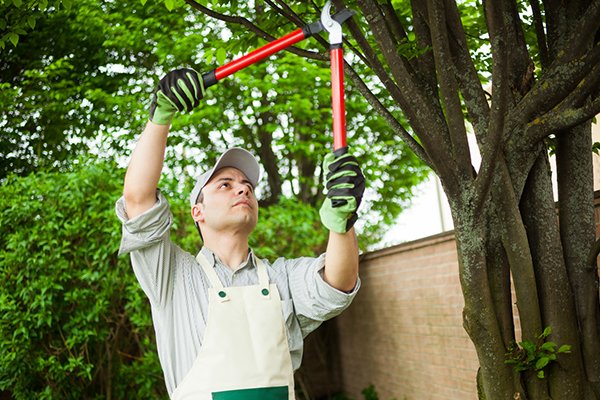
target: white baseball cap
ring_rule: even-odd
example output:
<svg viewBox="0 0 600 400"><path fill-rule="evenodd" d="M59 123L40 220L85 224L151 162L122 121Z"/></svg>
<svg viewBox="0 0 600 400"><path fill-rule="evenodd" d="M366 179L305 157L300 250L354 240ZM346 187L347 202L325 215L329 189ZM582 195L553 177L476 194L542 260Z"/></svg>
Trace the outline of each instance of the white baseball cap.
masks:
<svg viewBox="0 0 600 400"><path fill-rule="evenodd" d="M257 186L260 178L260 170L259 163L253 155L245 149L235 147L227 150L221 155L215 164L211 169L197 177L195 185L190 196L190 206L192 207L196 204L201 191L210 180L215 173L219 170L226 167L232 167L237 169L244 173L247 178L254 188Z"/></svg>

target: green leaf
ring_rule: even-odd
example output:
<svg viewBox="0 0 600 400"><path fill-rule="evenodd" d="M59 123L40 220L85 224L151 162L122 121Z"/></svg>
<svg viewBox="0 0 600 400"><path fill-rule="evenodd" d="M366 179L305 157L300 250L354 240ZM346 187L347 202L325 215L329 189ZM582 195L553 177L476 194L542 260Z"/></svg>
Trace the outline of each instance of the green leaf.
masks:
<svg viewBox="0 0 600 400"><path fill-rule="evenodd" d="M556 343L552 342L546 342L541 345L540 349L549 352L555 352L558 346Z"/></svg>
<svg viewBox="0 0 600 400"><path fill-rule="evenodd" d="M567 354L571 353L571 345L561 345L557 352L559 353L563 353Z"/></svg>
<svg viewBox="0 0 600 400"><path fill-rule="evenodd" d="M537 373L537 377L541 379L544 379L545 377L544 371L542 370L541 370Z"/></svg>
<svg viewBox="0 0 600 400"><path fill-rule="evenodd" d="M34 16L30 16L27 18L27 22L31 29L35 29L36 23L36 17Z"/></svg>
<svg viewBox="0 0 600 400"><path fill-rule="evenodd" d="M14 47L16 47L18 43L19 39L19 35L15 33L10 33L7 35L8 39L9 40L10 40Z"/></svg>
<svg viewBox="0 0 600 400"><path fill-rule="evenodd" d="M550 361L551 360L547 357L540 357L542 358L538 359L535 365L535 369L538 370L540 370L544 368Z"/></svg>
<svg viewBox="0 0 600 400"><path fill-rule="evenodd" d="M22 4L22 0L13 0L13 3L15 7L20 8Z"/></svg>
<svg viewBox="0 0 600 400"><path fill-rule="evenodd" d="M528 340L524 340L526 341L520 342L521 347L527 352L528 356L536 355L535 354L537 349L535 344L532 342Z"/></svg>
<svg viewBox="0 0 600 400"><path fill-rule="evenodd" d="M204 54L204 58L207 65L210 65L212 62L214 58L214 52L211 50L207 50Z"/></svg>
<svg viewBox="0 0 600 400"><path fill-rule="evenodd" d="M173 0L165 0L165 5L168 10L168 11L172 11L174 9L175 1Z"/></svg>
<svg viewBox="0 0 600 400"><path fill-rule="evenodd" d="M147 0L140 0L142 5L145 5L147 2Z"/></svg>
<svg viewBox="0 0 600 400"><path fill-rule="evenodd" d="M216 56L216 60L219 65L223 65L226 59L227 55L227 53L225 49L221 47L222 48L217 49Z"/></svg>
<svg viewBox="0 0 600 400"><path fill-rule="evenodd" d="M48 4L48 0L40 0L39 4L38 5L40 11L45 11L47 8Z"/></svg>
<svg viewBox="0 0 600 400"><path fill-rule="evenodd" d="M549 326L545 328L543 332L539 337L541 339L543 339L549 336L552 332L552 328Z"/></svg>

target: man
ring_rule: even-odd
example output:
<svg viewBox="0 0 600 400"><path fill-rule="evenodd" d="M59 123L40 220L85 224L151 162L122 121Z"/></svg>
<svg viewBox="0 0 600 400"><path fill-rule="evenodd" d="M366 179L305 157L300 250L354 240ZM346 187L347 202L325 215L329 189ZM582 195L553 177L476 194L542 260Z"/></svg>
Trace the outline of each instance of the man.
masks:
<svg viewBox="0 0 600 400"><path fill-rule="evenodd" d="M272 264L255 256L248 246L248 238L258 221L258 203L253 191L259 180L259 164L249 152L238 148L227 150L211 169L199 177L190 197L191 213L205 244L196 258L169 241L169 232L172 218L167 201L157 187L162 167L170 123L177 111L193 110L204 96L202 77L190 68L170 71L159 83L152 102L149 121L135 148L126 173L123 197L117 201L116 211L123 224L123 236L120 253L130 253L134 273L151 303L159 356L169 394L172 399L294 399L293 372L300 366L304 337L324 321L337 315L349 305L359 288L358 269L358 246L353 226L364 189L364 179L355 158L347 154L328 154L325 160L327 197L320 211L322 221L330 231L326 253L317 258L279 259Z"/></svg>

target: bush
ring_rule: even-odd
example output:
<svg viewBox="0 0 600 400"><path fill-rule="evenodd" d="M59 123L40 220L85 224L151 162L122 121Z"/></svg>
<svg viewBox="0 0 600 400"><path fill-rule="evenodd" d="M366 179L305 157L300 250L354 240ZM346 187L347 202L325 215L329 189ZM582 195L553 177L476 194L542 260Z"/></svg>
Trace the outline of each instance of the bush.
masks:
<svg viewBox="0 0 600 400"><path fill-rule="evenodd" d="M37 173L24 177L8 177L0 187L0 318L0 389L8 392L16 399L52 399L167 398L156 353L149 306L131 271L128 257L116 257L122 229L114 213L114 203L122 191L123 174L112 164L88 164L81 162L79 171L65 173Z"/></svg>

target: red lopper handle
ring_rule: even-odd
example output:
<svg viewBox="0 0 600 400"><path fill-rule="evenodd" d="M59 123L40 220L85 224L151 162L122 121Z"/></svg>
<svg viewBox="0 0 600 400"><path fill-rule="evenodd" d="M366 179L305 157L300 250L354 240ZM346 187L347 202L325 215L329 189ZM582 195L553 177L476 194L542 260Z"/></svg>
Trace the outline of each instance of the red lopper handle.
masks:
<svg viewBox="0 0 600 400"><path fill-rule="evenodd" d="M240 58L220 67L216 68L215 73L215 77L217 81L222 79L234 73L271 55L296 43L306 38L307 34L300 28L256 50Z"/></svg>
<svg viewBox="0 0 600 400"><path fill-rule="evenodd" d="M333 123L334 151L346 147L345 105L344 98L344 69L343 51L341 45L336 45L330 49L331 74L332 96Z"/></svg>

